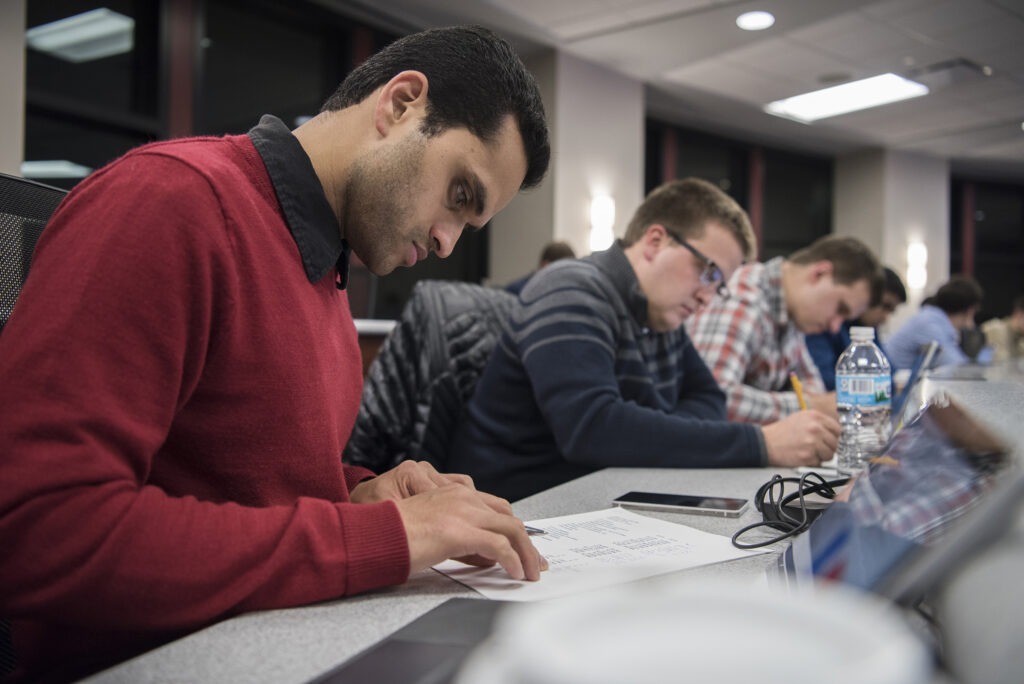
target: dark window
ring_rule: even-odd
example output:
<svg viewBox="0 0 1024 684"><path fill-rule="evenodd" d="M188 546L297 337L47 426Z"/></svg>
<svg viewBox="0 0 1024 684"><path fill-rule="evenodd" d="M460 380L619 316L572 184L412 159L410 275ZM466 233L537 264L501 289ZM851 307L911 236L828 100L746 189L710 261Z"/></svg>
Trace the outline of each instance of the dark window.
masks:
<svg viewBox="0 0 1024 684"><path fill-rule="evenodd" d="M301 13L291 4L239 2L230 0L212 0L207 3L205 35L200 44L203 67L203 77L196 105L196 132L213 134L246 132L265 113L272 113L293 128L305 117L314 115L351 68L351 25L345 25L339 16L306 8Z"/></svg>
<svg viewBox="0 0 1024 684"><path fill-rule="evenodd" d="M658 131L655 135L649 137L648 151L656 156L647 162L648 174L654 171L658 174L653 178L648 177L646 185L648 191L668 178L662 179L663 155L674 153L675 178L697 177L708 181L721 188L746 208L748 204L749 149L737 143L712 135L652 122L648 122L648 130ZM665 150L663 146L672 142L674 137L674 150ZM661 149L653 149L655 143Z"/></svg>
<svg viewBox="0 0 1024 684"><path fill-rule="evenodd" d="M808 245L831 231L832 191L832 164L830 160L765 149L764 163L763 252L760 259L766 260L778 255L786 255Z"/></svg>
<svg viewBox="0 0 1024 684"><path fill-rule="evenodd" d="M964 256L973 251L973 266L971 273L983 287L985 296L977 321L1009 315L1014 298L1024 293L1024 186L954 178L951 184L951 208L950 273L961 273L972 266ZM965 216L965 202L973 192L973 212Z"/></svg>
<svg viewBox="0 0 1024 684"><path fill-rule="evenodd" d="M760 230L762 245L759 260L788 254L831 232L833 164L830 159L764 148L655 121L648 120L646 134L645 187L648 192L664 180L666 165L676 178L695 176L717 184L749 212L760 198L760 216L751 215L755 230ZM759 186L752 170L760 164L764 165Z"/></svg>
<svg viewBox="0 0 1024 684"><path fill-rule="evenodd" d="M31 162L70 162L83 168L83 173L102 166L133 146L158 138L160 134L158 59L158 4L147 0L112 0L101 2L82 0L32 0L27 3L26 92L26 125L25 160ZM110 28L103 39L84 40L73 32L59 31L53 23L70 17L91 20ZM56 176L37 170L28 175L61 187L72 187L81 177L71 172Z"/></svg>

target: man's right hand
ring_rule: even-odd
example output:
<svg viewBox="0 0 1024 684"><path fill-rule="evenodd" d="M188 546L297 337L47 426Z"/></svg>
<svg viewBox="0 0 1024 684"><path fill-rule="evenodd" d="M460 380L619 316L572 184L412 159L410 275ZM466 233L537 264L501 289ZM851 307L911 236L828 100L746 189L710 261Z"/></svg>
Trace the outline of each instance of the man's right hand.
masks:
<svg viewBox="0 0 1024 684"><path fill-rule="evenodd" d="M838 413L836 401L836 392L832 391L824 394L808 394L807 398L808 408L818 411L837 420L838 418Z"/></svg>
<svg viewBox="0 0 1024 684"><path fill-rule="evenodd" d="M395 502L405 527L410 553L411 572L423 570L450 558L485 568L498 562L513 579L537 581L548 565L529 539L522 521L510 514L496 510L504 507L494 506L493 496L453 482Z"/></svg>
<svg viewBox="0 0 1024 684"><path fill-rule="evenodd" d="M835 418L815 410L804 410L762 428L768 454L768 464L783 467L818 466L824 461L831 459L837 448L840 431L840 425Z"/></svg>

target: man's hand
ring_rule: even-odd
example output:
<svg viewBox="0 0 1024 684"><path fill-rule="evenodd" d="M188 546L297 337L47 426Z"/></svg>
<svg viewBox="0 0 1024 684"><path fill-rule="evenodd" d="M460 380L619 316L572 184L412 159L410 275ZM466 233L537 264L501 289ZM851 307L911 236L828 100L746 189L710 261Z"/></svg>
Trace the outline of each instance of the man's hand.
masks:
<svg viewBox="0 0 1024 684"><path fill-rule="evenodd" d="M468 475L456 474L445 474L438 472L430 463L415 461L403 461L399 465L377 477L360 483L350 493L350 500L355 503L371 503L387 500L399 500L424 492L451 484L458 484L475 490L472 480ZM505 501L505 511L511 513L511 509Z"/></svg>
<svg viewBox="0 0 1024 684"><path fill-rule="evenodd" d="M838 420L838 414L836 402L836 394L834 391L822 394L811 394L807 395L808 408L819 412Z"/></svg>
<svg viewBox="0 0 1024 684"><path fill-rule="evenodd" d="M460 484L451 483L396 501L405 528L409 546L411 572L423 570L450 558L485 568L498 562L513 579L537 581L549 565L532 544L522 522L512 515L509 502Z"/></svg>
<svg viewBox="0 0 1024 684"><path fill-rule="evenodd" d="M768 454L768 465L787 467L808 466L817 466L834 455L838 442L841 427L835 418L815 410L806 410L794 414L762 428Z"/></svg>

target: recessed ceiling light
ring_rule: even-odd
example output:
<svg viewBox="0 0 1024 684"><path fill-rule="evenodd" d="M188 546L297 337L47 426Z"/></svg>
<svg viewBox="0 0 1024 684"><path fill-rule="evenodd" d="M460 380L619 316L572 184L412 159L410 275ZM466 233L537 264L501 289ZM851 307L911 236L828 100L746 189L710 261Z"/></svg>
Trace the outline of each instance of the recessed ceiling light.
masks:
<svg viewBox="0 0 1024 684"><path fill-rule="evenodd" d="M770 103L764 107L765 111L771 114L807 123L830 117L883 105L928 94L929 90L927 86L891 73L876 76L799 95Z"/></svg>
<svg viewBox="0 0 1024 684"><path fill-rule="evenodd" d="M766 29L772 26L775 22L775 18L771 13L764 11L752 11L741 14L736 20L736 25L743 30L752 31L757 31Z"/></svg>

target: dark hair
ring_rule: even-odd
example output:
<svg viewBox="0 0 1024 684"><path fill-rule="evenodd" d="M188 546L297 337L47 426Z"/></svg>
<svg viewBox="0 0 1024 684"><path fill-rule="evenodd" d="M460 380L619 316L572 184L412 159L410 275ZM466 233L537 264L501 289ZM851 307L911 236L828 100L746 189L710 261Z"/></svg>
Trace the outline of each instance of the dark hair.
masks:
<svg viewBox="0 0 1024 684"><path fill-rule="evenodd" d="M892 269L888 267L883 267L884 279L884 292L895 295L899 299L900 303L906 303L907 299L907 295L905 287L898 274Z"/></svg>
<svg viewBox="0 0 1024 684"><path fill-rule="evenodd" d="M483 27L448 27L428 30L400 38L369 58L351 72L321 108L321 112L339 110L360 103L400 72L407 70L421 71L429 82L427 114L422 129L425 135L436 136L451 128L465 128L485 142L493 142L507 115L514 116L522 140L527 161L527 172L520 188L526 189L539 184L547 170L550 158L550 148L545 114L538 85L508 42Z"/></svg>
<svg viewBox="0 0 1024 684"><path fill-rule="evenodd" d="M954 275L936 291L931 303L948 314L955 314L964 312L981 304L984 295L981 286L973 278L963 275Z"/></svg>
<svg viewBox="0 0 1024 684"><path fill-rule="evenodd" d="M1012 310L1019 310L1024 311L1024 295L1018 295L1013 301Z"/></svg>
<svg viewBox="0 0 1024 684"><path fill-rule="evenodd" d="M574 250L567 242L561 241L556 241L547 244L542 251L539 260L541 264L547 264L561 259L572 258L576 256Z"/></svg>
<svg viewBox="0 0 1024 684"><path fill-rule="evenodd" d="M661 224L680 233L685 239L702 237L707 221L716 221L729 231L739 243L745 259L750 260L756 258L756 241L748 216L739 204L718 187L706 181L694 177L669 181L651 191L634 213L627 227L623 240L624 245L629 246L641 239L651 224Z"/></svg>
<svg viewBox="0 0 1024 684"><path fill-rule="evenodd" d="M879 301L884 279L882 268L877 258L870 248L857 238L845 236L829 235L817 240L810 245L791 254L786 260L798 264L810 264L820 261L830 261L833 266L832 278L835 283L841 285L851 285L861 280L868 280L872 292L871 301Z"/></svg>

